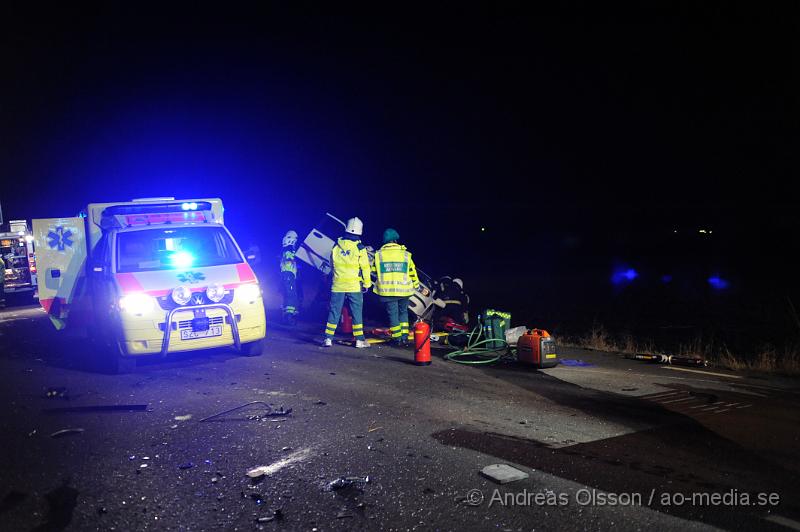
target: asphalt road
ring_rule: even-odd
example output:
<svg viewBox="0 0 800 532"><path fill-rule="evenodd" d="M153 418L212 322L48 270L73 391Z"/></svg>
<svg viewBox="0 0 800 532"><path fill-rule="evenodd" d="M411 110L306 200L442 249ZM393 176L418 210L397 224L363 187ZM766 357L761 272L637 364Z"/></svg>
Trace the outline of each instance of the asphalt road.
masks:
<svg viewBox="0 0 800 532"><path fill-rule="evenodd" d="M480 368L445 362L436 354L429 368L411 365L412 352L388 347L359 350L341 344L327 350L316 345L320 324L301 323L295 331L269 325L267 349L262 357L246 358L225 349L141 362L134 374L110 375L92 371L92 356L79 341L58 336L37 307L0 310L0 371L6 380L0 391L3 454L0 469L0 524L3 530L282 529L333 530L609 530L800 529L800 502L798 442L800 383L794 380L647 365L607 354L560 349L567 364L539 373L511 362ZM507 463L529 474L528 478L500 486L480 475L482 467ZM254 400L293 410L290 415L253 417L266 411L261 405L203 422L203 418ZM65 412L54 408L135 405L129 411ZM368 481L333 490L330 483L340 477L368 477ZM256 466L266 466L266 474L253 481L245 473ZM82 430L52 436L65 428Z"/></svg>

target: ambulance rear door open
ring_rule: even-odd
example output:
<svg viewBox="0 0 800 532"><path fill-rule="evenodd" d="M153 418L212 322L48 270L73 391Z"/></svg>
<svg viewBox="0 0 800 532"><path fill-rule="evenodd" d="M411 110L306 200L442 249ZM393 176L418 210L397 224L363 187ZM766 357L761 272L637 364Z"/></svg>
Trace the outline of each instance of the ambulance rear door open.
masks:
<svg viewBox="0 0 800 532"><path fill-rule="evenodd" d="M85 279L85 265L87 253L86 235L84 217L67 218L33 219L33 234L36 247L36 261L38 272L38 287L40 304L50 316L56 328L63 329L66 325L70 310L79 294Z"/></svg>

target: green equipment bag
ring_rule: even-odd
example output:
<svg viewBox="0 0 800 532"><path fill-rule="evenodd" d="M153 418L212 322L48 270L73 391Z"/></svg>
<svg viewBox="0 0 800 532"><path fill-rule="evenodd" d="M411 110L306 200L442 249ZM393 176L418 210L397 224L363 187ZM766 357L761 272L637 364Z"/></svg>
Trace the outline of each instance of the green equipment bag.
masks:
<svg viewBox="0 0 800 532"><path fill-rule="evenodd" d="M492 309L487 309L482 316L482 323L483 333L486 340L490 340L485 345L485 347L492 349L505 347L505 333L510 327L512 314Z"/></svg>

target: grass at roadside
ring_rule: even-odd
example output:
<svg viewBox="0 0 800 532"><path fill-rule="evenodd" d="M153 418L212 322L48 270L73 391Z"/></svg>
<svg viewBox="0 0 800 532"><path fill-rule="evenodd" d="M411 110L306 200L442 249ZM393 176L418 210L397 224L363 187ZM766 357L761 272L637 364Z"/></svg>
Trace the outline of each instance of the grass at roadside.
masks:
<svg viewBox="0 0 800 532"><path fill-rule="evenodd" d="M739 371L743 370L800 376L800 346L786 346L779 348L768 345L749 353L733 353L725 346L719 346L697 340L674 351L668 352L660 349L650 341L641 341L629 335L619 337L612 334L602 326L596 325L587 333L581 336L559 338L559 344L570 347L576 347L601 351L628 354L641 353L688 356L706 359L711 366Z"/></svg>

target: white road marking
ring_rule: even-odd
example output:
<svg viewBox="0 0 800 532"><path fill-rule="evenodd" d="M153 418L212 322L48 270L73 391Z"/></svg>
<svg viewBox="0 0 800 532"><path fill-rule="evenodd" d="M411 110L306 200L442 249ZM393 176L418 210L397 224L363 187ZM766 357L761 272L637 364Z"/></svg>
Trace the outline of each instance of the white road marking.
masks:
<svg viewBox="0 0 800 532"><path fill-rule="evenodd" d="M772 522L791 529L795 530L800 531L800 522L784 517L777 515L773 514L766 517L765 516L765 520Z"/></svg>
<svg viewBox="0 0 800 532"><path fill-rule="evenodd" d="M728 378L742 379L744 376L732 375L726 374L694 369L685 368L681 368L673 366L663 366L664 369L668 369L672 370L689 372L701 374L706 375L710 375Z"/></svg>
<svg viewBox="0 0 800 532"><path fill-rule="evenodd" d="M741 409L746 408L753 406L752 404L747 404L740 406L736 407L737 409Z"/></svg>
<svg viewBox="0 0 800 532"><path fill-rule="evenodd" d="M670 390L672 391L664 392L652 393L649 395L644 395L641 397L646 397L649 399L653 399L657 397L668 397L671 395L679 395L683 393L688 393L683 390Z"/></svg>
<svg viewBox="0 0 800 532"><path fill-rule="evenodd" d="M686 397L688 398L675 399L661 402L661 404L667 404L681 402L697 400L696 399L695 397Z"/></svg>

